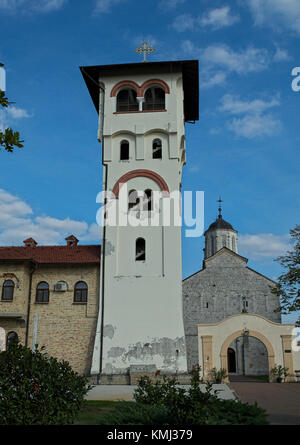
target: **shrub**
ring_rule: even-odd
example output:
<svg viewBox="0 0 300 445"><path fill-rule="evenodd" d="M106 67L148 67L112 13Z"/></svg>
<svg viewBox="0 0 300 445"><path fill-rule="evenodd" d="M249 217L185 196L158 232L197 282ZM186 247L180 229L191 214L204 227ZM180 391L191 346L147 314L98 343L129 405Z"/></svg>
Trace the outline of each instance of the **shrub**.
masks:
<svg viewBox="0 0 300 445"><path fill-rule="evenodd" d="M150 405L131 402L124 402L119 404L109 412L101 414L98 418L98 424L101 425L169 425L170 414L168 409L163 405Z"/></svg>
<svg viewBox="0 0 300 445"><path fill-rule="evenodd" d="M227 373L226 369L222 368L219 370L218 370L214 367L209 371L209 375L210 375L214 383L222 383L223 380L227 377Z"/></svg>
<svg viewBox="0 0 300 445"><path fill-rule="evenodd" d="M13 342L6 351L0 352L0 425L32 425L71 424L79 411L84 405L84 396L91 387L87 383L87 379L74 372L68 363L49 356L42 349L32 352L29 348Z"/></svg>
<svg viewBox="0 0 300 445"><path fill-rule="evenodd" d="M151 406L164 407L169 416L167 425L242 425L247 424L251 425L262 424L267 424L266 416L266 412L256 405L251 405L233 400L219 400L216 395L217 391L213 390L213 385L209 382L206 383L205 391L201 391L200 384L199 373L193 373L191 381L191 385L188 390L179 388L176 379L172 379L165 377L162 384L156 382L154 385L148 377L142 377L134 394L135 402Z"/></svg>

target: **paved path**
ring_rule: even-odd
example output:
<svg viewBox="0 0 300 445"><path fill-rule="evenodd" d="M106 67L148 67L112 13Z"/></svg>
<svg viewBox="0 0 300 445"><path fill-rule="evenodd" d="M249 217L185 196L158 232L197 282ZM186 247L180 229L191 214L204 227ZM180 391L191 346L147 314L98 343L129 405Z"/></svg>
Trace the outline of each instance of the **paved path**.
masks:
<svg viewBox="0 0 300 445"><path fill-rule="evenodd" d="M247 381L248 382L231 382L230 384L231 388L235 391L241 401L252 404L256 401L258 405L266 410L268 414L268 419L271 424L276 425L300 425L300 383L267 383Z"/></svg>
<svg viewBox="0 0 300 445"><path fill-rule="evenodd" d="M137 386L123 385L95 385L89 392L86 397L87 400L105 400L116 401L120 400L131 401L133 400L133 393ZM218 390L217 397L227 400L236 398L233 392L228 385L224 384L215 384L212 388ZM188 385L179 385L179 387L184 388L188 388ZM204 391L205 389L205 385L200 385L201 390Z"/></svg>

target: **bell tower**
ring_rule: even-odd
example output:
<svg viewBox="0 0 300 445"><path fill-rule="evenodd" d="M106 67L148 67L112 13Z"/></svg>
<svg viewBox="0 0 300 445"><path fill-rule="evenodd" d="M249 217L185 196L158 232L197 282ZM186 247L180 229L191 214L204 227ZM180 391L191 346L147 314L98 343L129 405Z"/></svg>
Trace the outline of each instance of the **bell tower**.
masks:
<svg viewBox="0 0 300 445"><path fill-rule="evenodd" d="M170 224L162 221L165 207L177 208L181 219L179 193L181 188L182 170L185 163L185 123L198 120L198 61L186 61L154 62L82 67L81 71L99 116L98 139L102 143L103 190L112 193L112 202L117 210L116 224L112 224L112 206L106 210L106 217L103 227L101 264L99 312L91 373L106 376L120 376L128 374L134 366L144 371L157 369L164 373L183 373L187 371L182 309L181 232L180 224L174 224L171 215Z"/></svg>

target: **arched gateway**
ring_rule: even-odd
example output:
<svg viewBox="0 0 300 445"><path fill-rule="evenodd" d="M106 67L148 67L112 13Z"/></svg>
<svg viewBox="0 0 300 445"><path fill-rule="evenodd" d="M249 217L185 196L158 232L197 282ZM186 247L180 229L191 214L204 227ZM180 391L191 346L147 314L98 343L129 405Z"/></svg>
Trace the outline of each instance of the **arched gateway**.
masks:
<svg viewBox="0 0 300 445"><path fill-rule="evenodd" d="M271 382L274 378L271 374L271 369L276 365L280 365L288 368L289 375L285 381L295 381L293 358L292 344L294 324L287 324L275 323L260 315L246 313L242 313L228 317L220 322L215 324L198 324L198 339L199 361L202 377L207 378L210 370L214 367L218 369L225 368L228 374L229 369L228 364L228 351L233 341L238 338L246 336L255 338L262 342L267 351L268 358L269 378Z"/></svg>

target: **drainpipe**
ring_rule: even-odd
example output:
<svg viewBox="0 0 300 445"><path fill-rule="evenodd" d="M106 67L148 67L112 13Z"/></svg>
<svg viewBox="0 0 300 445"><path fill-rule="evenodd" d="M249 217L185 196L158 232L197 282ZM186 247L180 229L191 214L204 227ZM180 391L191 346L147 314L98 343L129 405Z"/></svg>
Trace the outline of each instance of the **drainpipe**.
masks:
<svg viewBox="0 0 300 445"><path fill-rule="evenodd" d="M36 263L32 262L32 265L30 270L29 285L28 295L27 310L26 324L25 343L26 348L28 345L29 328L30 318L31 298L32 290L32 278L35 271L37 267Z"/></svg>
<svg viewBox="0 0 300 445"><path fill-rule="evenodd" d="M105 260L106 234L106 230L105 215L103 215L102 245L101 250L101 256L102 260L100 264L101 268L101 299L99 303L101 304L99 316L101 321L100 322L100 345L99 368L99 373L97 376L97 384L100 384L102 368L103 344L103 333L104 311L104 282ZM99 94L99 116L98 139L102 146L102 163L104 170L104 182L103 180L104 191L107 191L107 166L104 162L104 109L105 91L102 85L99 84L100 91ZM107 201L106 196L103 205L105 206Z"/></svg>

